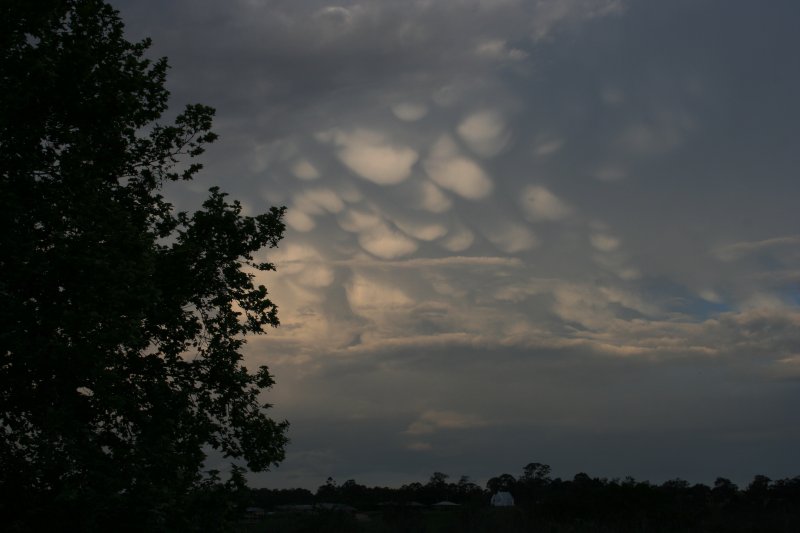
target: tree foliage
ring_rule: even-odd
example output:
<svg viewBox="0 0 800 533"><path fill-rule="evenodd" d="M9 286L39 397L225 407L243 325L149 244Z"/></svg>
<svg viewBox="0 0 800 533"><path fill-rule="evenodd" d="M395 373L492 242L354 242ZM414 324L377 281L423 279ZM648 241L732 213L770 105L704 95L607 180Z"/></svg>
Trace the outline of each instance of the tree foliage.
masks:
<svg viewBox="0 0 800 533"><path fill-rule="evenodd" d="M551 478L549 465L529 462L518 477L506 473L489 479L485 490L472 483L463 475L457 483L448 482L448 475L435 471L427 483L414 482L398 488L364 486L351 479L337 486L332 477L313 494L305 489L256 489L249 492L251 504L275 511L259 525L263 530L296 531L422 531L517 532L544 531L557 533L582 531L623 532L760 532L793 533L800 530L800 477L775 480L757 474L744 491L728 479L718 478L712 488L677 478L668 480L659 485L627 477L622 480L593 477L581 471L571 479ZM370 527L362 528L356 520L343 521L343 511L349 506L370 514ZM491 495L497 490L510 491L515 502L513 507L491 507ZM443 500L454 502L457 506L436 506Z"/></svg>
<svg viewBox="0 0 800 533"><path fill-rule="evenodd" d="M190 104L170 125L159 122L170 97L165 85L168 62L145 57L150 41L127 42L118 13L100 0L4 0L0 5L0 395L0 505L5 523L25 530L40 517L70 521L78 529L104 529L104 520L126 516L133 529L188 529L192 497L206 483L201 474L207 446L245 462L251 470L264 470L283 459L287 423L271 420L259 395L274 382L265 366L252 373L241 364L244 337L278 325L277 307L269 300L265 286L255 284L253 272L275 269L255 255L259 249L276 246L284 231L282 207L254 217L244 216L240 205L215 188L197 213L176 212L159 191L166 182L191 179L202 166L191 162L216 136L211 132L212 108Z"/></svg>

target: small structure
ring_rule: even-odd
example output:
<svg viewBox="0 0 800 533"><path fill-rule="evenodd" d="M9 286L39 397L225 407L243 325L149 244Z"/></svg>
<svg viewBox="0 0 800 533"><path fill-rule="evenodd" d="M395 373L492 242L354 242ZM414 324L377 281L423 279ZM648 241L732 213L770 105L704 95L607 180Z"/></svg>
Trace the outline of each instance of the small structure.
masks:
<svg viewBox="0 0 800 533"><path fill-rule="evenodd" d="M314 507L315 510L341 512L354 513L358 510L356 508L345 504L335 503L317 503Z"/></svg>
<svg viewBox="0 0 800 533"><path fill-rule="evenodd" d="M511 493L503 491L499 491L491 497L490 504L496 507L510 507L514 506L514 499Z"/></svg>
<svg viewBox="0 0 800 533"><path fill-rule="evenodd" d="M445 500L433 504L434 507L440 507L438 508L448 507L452 507L459 506L459 504L449 501Z"/></svg>

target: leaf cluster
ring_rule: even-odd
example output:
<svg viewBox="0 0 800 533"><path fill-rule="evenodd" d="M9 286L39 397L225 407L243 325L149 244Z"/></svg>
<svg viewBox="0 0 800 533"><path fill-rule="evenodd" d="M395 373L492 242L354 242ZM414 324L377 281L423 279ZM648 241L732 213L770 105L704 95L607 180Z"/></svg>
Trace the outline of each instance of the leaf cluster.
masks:
<svg viewBox="0 0 800 533"><path fill-rule="evenodd" d="M100 0L6 0L0 3L0 352L0 510L7 523L24 528L41 515L69 517L85 529L103 529L104 520L127 513L139 518L130 522L155 530L166 528L202 483L201 471L208 446L255 469L263 471L283 459L287 422L270 420L260 394L274 382L265 366L251 373L241 362L245 337L278 325L277 306L269 299L266 287L255 283L255 273L275 269L257 253L276 246L284 233L283 207L255 216L243 216L241 205L214 187L197 213L176 212L160 192L165 182L191 179L202 167L193 161L216 136L211 130L213 108L190 104L171 124L160 123L170 95L165 88L167 61L145 56L151 41L127 42L118 12Z"/></svg>

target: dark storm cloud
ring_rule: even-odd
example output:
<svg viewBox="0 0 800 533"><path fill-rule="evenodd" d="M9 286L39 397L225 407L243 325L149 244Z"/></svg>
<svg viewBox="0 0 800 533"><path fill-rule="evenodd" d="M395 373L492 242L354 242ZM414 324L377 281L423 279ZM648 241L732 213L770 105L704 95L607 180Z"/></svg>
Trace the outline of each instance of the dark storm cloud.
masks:
<svg viewBox="0 0 800 533"><path fill-rule="evenodd" d="M788 384L767 387L715 360L662 362L654 365L640 360L604 360L562 350L546 353L518 350L494 350L489 357L485 351L463 348L457 351L427 350L424 355L400 350L393 364L354 372L328 372L306 383L322 398L337 397L346 403L349 416L343 420L326 413L305 419L301 408L295 416L304 422L295 442L300 449L318 449L322 442L331 454L328 475L373 479L370 469L413 468L422 477L437 469L456 475L465 474L482 480L506 470L516 474L526 462L545 457L564 476L583 470L611 476L636 468L639 475L661 480L678 475L702 482L723 470L741 482L758 471L779 472L793 466L791 458L748 454L755 450L775 450L799 439L793 405L798 389ZM356 458L361 441L371 444L366 457ZM749 461L728 462L739 454L750 457ZM341 399L342 390L350 391L349 400ZM285 466L292 472L292 457Z"/></svg>
<svg viewBox="0 0 800 533"><path fill-rule="evenodd" d="M174 2L118 2L131 38L154 37L154 55L169 55L174 104L200 101L216 107L220 141L206 153L206 170L196 183L167 190L178 206L195 204L209 185L219 183L254 213L276 203L289 206L287 239L271 256L280 270L263 278L280 307L282 327L249 344L248 363L270 365L279 382L268 398L293 424L288 460L277 472L258 477L258 483L315 486L328 477L389 484L424 479L433 469L485 478L536 460L552 463L561 476L581 470L610 476L683 477L708 482L715 474L744 479L757 471L776 477L795 475L800 344L797 143L800 38L792 25L800 9L795 2L691 1L489 0L341 2L290 1Z"/></svg>

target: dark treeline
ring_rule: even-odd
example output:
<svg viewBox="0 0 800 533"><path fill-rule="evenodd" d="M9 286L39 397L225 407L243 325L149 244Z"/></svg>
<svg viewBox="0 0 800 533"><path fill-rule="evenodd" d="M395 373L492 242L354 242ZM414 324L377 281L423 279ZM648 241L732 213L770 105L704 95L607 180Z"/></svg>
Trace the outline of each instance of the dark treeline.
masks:
<svg viewBox="0 0 800 533"><path fill-rule="evenodd" d="M519 476L504 474L492 478L482 488L464 476L455 481L443 473L434 473L426 483L410 483L399 488L369 487L350 479L340 484L330 478L314 492L304 489L252 489L250 496L251 504L268 509L277 509L287 505L334 503L351 506L362 512L387 514L387 509L404 509L409 513L424 514L429 507L444 501L455 503L460 507L449 507L451 515L459 514L461 518L452 523L453 531L486 531L498 526L495 520L502 519L502 528L507 531L651 531L800 531L800 477L775 480L759 475L742 489L726 478L717 478L713 485L693 484L679 478L656 484L627 477L623 479L596 478L580 472L570 480L550 477L550 467L540 463L530 463ZM515 502L514 508L490 509L491 495L499 491L510 492ZM413 523L412 528L426 529L424 520Z"/></svg>

